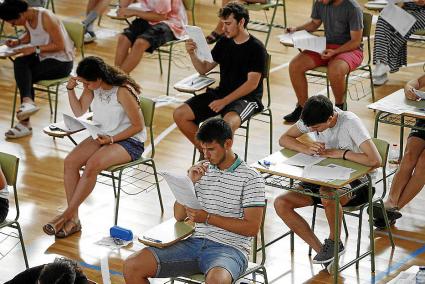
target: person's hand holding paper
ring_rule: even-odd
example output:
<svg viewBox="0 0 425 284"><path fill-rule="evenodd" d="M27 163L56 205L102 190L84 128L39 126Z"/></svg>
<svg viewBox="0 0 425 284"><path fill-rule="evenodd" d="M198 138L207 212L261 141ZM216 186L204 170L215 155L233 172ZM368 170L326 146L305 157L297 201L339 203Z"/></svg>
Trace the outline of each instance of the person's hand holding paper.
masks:
<svg viewBox="0 0 425 284"><path fill-rule="evenodd" d="M197 51L196 52L196 54L199 59L203 61L214 62L209 48L204 35L201 28L194 26L186 25L185 28L187 33L190 38L195 44L194 46L191 46L191 52L188 50L189 53ZM186 48L188 48L188 45L186 45Z"/></svg>

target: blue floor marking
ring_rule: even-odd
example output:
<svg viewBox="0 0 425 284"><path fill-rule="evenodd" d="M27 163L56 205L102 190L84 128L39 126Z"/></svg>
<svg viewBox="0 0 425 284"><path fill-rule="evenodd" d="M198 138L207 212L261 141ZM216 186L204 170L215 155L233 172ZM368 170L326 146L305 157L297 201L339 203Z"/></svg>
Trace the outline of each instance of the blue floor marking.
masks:
<svg viewBox="0 0 425 284"><path fill-rule="evenodd" d="M82 261L79 262L79 263L82 267L87 268L98 271L102 271L101 270L100 266L88 264ZM115 270L111 270L109 271L111 275L117 275L122 276L124 275L120 272L114 271Z"/></svg>

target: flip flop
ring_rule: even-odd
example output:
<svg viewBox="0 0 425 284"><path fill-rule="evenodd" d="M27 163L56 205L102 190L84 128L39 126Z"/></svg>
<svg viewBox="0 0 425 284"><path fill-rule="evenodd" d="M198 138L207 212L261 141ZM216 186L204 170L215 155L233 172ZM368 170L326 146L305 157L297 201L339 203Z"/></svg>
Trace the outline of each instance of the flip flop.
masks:
<svg viewBox="0 0 425 284"><path fill-rule="evenodd" d="M61 230L60 230L54 235L58 238L65 238L75 233L80 232L82 228L79 220L75 221L71 220L67 220ZM68 232L66 229L69 223L74 224Z"/></svg>
<svg viewBox="0 0 425 284"><path fill-rule="evenodd" d="M21 123L18 123L13 127L8 130L5 134L6 137L12 139L14 139L31 135L32 133L32 128L26 126Z"/></svg>
<svg viewBox="0 0 425 284"><path fill-rule="evenodd" d="M61 215L57 215L52 221L48 223L43 226L43 231L48 235L55 235L57 230L61 228L56 228L56 226L59 222L63 220L63 218Z"/></svg>
<svg viewBox="0 0 425 284"><path fill-rule="evenodd" d="M24 120L28 119L28 118L40 109L39 107L32 103L31 103L26 102L22 103L18 110L16 115L17 119L21 121Z"/></svg>
<svg viewBox="0 0 425 284"><path fill-rule="evenodd" d="M206 37L206 40L208 44L212 44L216 42L222 37L223 37L223 34L218 34L217 32L213 31Z"/></svg>

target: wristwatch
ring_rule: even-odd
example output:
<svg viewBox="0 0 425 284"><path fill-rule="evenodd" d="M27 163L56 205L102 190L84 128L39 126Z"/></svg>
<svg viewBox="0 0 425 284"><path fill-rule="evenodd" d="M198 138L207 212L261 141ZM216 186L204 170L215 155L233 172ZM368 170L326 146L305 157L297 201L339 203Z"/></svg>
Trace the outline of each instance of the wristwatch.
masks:
<svg viewBox="0 0 425 284"><path fill-rule="evenodd" d="M35 54L38 55L42 52L41 51L40 46L36 46L35 49Z"/></svg>

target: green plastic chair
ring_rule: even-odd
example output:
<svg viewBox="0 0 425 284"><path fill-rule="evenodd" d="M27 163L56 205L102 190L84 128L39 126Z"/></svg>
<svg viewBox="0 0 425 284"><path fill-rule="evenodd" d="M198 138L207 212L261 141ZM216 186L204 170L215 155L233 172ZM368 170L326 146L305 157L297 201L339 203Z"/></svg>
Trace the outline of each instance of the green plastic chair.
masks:
<svg viewBox="0 0 425 284"><path fill-rule="evenodd" d="M143 113L145 126L149 132L149 137L151 148L152 149L148 157L143 156L139 159L128 163L112 166L105 170L100 173L101 176L107 177L112 179L112 185L114 190L115 200L115 209L114 224L117 225L118 221L119 206L120 198L120 194L122 190L122 186L123 178L125 178L125 171L131 168L137 170L138 165L144 165L152 168L159 200L162 214L164 211L158 179L156 167L154 160L155 150L153 131L153 123L155 108L155 102L150 99L143 97L140 102L140 107Z"/></svg>
<svg viewBox="0 0 425 284"><path fill-rule="evenodd" d="M372 138L372 140L376 147L381 157L382 163L381 165L382 169L382 175L383 189L382 194L378 197L373 198L373 204L379 206L382 210L383 215L385 220L386 227L388 230L390 240L393 250L395 247L392 234L384 205L383 200L386 194L387 189L386 174L386 167L388 155L389 147L389 143L384 140ZM356 258L359 258L360 254L361 235L362 229L362 220L364 209L369 208L369 203L367 202L361 205L353 206L343 206L343 223L346 235L348 237L348 231L345 220L344 215L354 216L359 218L357 240L357 247ZM313 212L312 225L313 232L315 227L316 212L317 208L324 208L319 204L314 206ZM356 262L356 269L360 268L359 267L359 261ZM309 251L309 255L311 255L312 249L310 246ZM358 213L355 211L359 211Z"/></svg>
<svg viewBox="0 0 425 284"><path fill-rule="evenodd" d="M263 11L267 22L255 21L250 21L248 25L248 30L255 31L263 33L266 33L266 39L264 43L266 49L271 33L273 27L285 28L287 27L286 6L285 0L269 0L269 2L264 4L256 3L248 4L244 4L244 7L249 11ZM274 24L274 22L277 10L281 5L283 12L284 22L284 26ZM268 22L267 11L272 11L272 18Z"/></svg>
<svg viewBox="0 0 425 284"><path fill-rule="evenodd" d="M192 19L192 25L196 25L195 22L195 0L183 0L183 3L186 9L186 10L190 11Z"/></svg>
<svg viewBox="0 0 425 284"><path fill-rule="evenodd" d="M372 78L371 55L371 41L370 36L372 24L372 15L364 12L363 15L363 33L362 38L366 37L367 41L367 61L359 66L356 70L361 70L365 71L369 73L371 93L373 103L375 100L374 87ZM327 66L321 66L311 70L305 73L309 76L322 78L326 79L326 83L327 95L329 98L330 94L330 84L327 75ZM347 108L347 100L348 84L350 72L346 75L344 97L344 105L343 109L346 110Z"/></svg>
<svg viewBox="0 0 425 284"><path fill-rule="evenodd" d="M232 283L244 283L244 281L238 282L241 280L245 280L245 276L252 275L252 280L253 278L256 284L256 279L257 275L262 275L264 280L265 281L260 283L268 284L268 280L267 273L265 265L266 257L265 247L266 247L264 235L264 229L265 217L267 205L267 199L266 202L266 206L264 207L262 219L260 229L260 243L261 247L258 249L258 238L257 236L253 238L252 246L251 250L252 254L252 262L248 262L248 267L246 271L238 278L234 279ZM196 274L188 277L178 277L170 279L172 284L176 281L185 283L196 284L205 283L205 276L202 274ZM261 262L257 264L257 253L261 250Z"/></svg>
<svg viewBox="0 0 425 284"><path fill-rule="evenodd" d="M19 165L19 160L16 156L1 152L0 153L0 167L6 179L8 185L13 187L15 205L15 209L16 213L14 219L5 219L0 225L0 231L2 228L9 227L18 230L19 238L26 267L29 268L27 256L22 233L21 227L18 220L20 215L19 204L17 189L16 185Z"/></svg>
<svg viewBox="0 0 425 284"><path fill-rule="evenodd" d="M48 80L42 80L35 83L34 90L37 91L46 92L49 101L50 111L51 115L54 115L54 122L56 122L57 116L57 110L59 90L60 85L67 82L70 76L65 77L56 79ZM63 21L64 26L75 46L80 53L84 59L84 28L83 24L79 22ZM11 128L14 124L16 104L18 93L18 89L16 85L15 90L14 100L12 109ZM55 96L54 101L55 103L54 110L53 112L52 99L53 94Z"/></svg>

